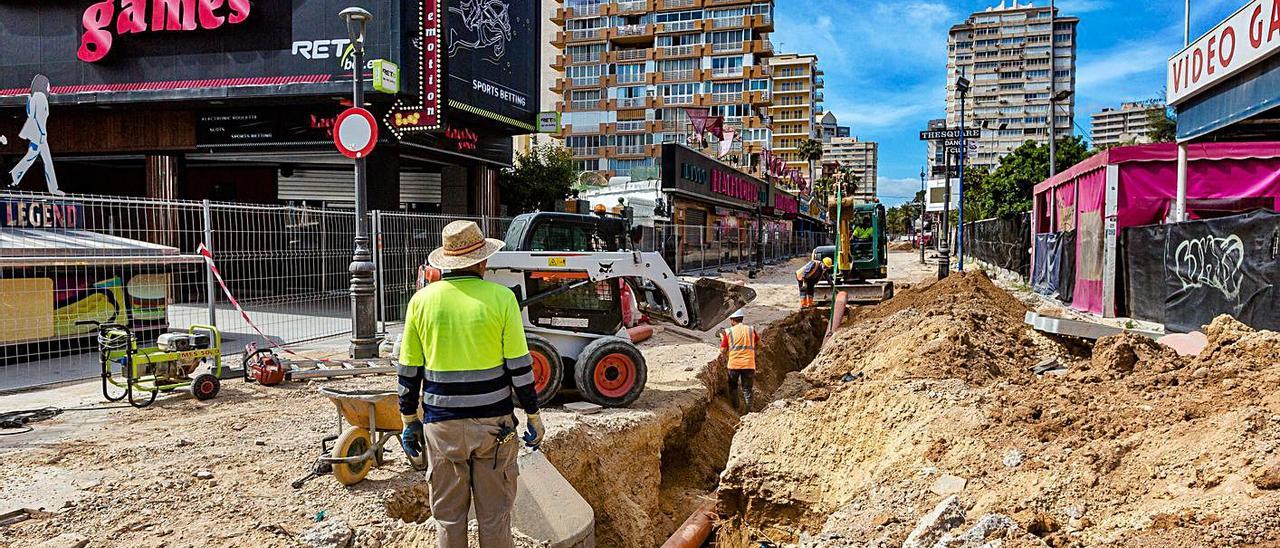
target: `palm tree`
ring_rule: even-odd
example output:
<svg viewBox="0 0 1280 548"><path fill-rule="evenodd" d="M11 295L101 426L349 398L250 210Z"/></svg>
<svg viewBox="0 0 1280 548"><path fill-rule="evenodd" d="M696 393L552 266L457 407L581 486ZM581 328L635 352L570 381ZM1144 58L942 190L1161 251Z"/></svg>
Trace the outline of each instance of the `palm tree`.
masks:
<svg viewBox="0 0 1280 548"><path fill-rule="evenodd" d="M799 144L798 149L800 157L806 160L808 164L808 180L812 183L814 179L815 163L822 158L823 152L823 145L821 141L815 139L809 138Z"/></svg>

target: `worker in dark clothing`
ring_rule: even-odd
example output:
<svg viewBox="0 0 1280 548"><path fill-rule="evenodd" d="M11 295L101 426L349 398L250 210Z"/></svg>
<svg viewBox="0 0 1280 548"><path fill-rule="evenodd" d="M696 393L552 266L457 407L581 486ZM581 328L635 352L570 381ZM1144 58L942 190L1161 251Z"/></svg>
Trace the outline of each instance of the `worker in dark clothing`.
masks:
<svg viewBox="0 0 1280 548"><path fill-rule="evenodd" d="M429 485L431 513L437 524L439 548L467 548L468 517L473 501L481 548L514 548L510 516L516 493L518 469L513 393L527 415L526 444L536 448L545 433L538 412L532 365L517 301L511 289L483 279L487 259L504 246L501 240L485 238L474 221L453 221L442 232L443 246L430 253L428 263L445 272L441 279L416 292L408 306L399 358L399 402L403 421L402 446L412 458L425 450L430 464ZM423 413L419 418L419 394Z"/></svg>
<svg viewBox="0 0 1280 548"><path fill-rule="evenodd" d="M815 289L816 284L822 279L828 277L833 264L831 258L825 257L820 261L816 259L812 259L802 267L795 272L800 294L800 305L801 309L812 307L814 303Z"/></svg>
<svg viewBox="0 0 1280 548"><path fill-rule="evenodd" d="M740 403L744 413L751 411L754 374L757 366L757 352L760 346L760 337L754 328L743 323L744 319L744 311L740 309L729 316L730 326L721 333L721 356L725 358L728 376L729 395L731 400L737 399ZM741 386L740 398L738 391Z"/></svg>

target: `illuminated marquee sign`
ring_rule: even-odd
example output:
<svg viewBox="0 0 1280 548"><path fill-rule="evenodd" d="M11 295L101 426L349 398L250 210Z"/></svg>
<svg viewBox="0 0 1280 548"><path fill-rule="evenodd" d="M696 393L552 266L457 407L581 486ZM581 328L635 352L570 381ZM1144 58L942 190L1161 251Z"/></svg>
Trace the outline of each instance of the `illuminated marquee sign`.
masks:
<svg viewBox="0 0 1280 548"><path fill-rule="evenodd" d="M84 29L76 57L85 62L97 62L108 54L116 37L135 33L210 30L227 25L236 25L244 22L249 16L251 9L250 0L104 0L90 5L84 12L81 20Z"/></svg>
<svg viewBox="0 0 1280 548"><path fill-rule="evenodd" d="M1280 0L1253 0L1242 7L1203 36L1167 60L1167 104L1177 104L1206 89L1262 61L1280 51Z"/></svg>
<svg viewBox="0 0 1280 548"><path fill-rule="evenodd" d="M441 35L441 0L422 0L420 16L421 60L418 77L419 85L417 103L398 101L388 111L384 121L393 134L400 138L407 132L439 130L442 126L440 85L442 70Z"/></svg>

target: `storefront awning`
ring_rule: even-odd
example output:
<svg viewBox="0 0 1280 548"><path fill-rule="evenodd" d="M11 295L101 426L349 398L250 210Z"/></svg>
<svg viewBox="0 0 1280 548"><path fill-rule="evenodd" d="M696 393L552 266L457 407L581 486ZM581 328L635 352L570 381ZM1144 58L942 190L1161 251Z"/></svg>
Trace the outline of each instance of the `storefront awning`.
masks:
<svg viewBox="0 0 1280 548"><path fill-rule="evenodd" d="M0 232L0 266L11 267L34 266L57 266L130 263L163 264L200 263L203 259L197 255L181 255L178 248L115 236L80 230L56 230L25 228L2 228Z"/></svg>
<svg viewBox="0 0 1280 548"><path fill-rule="evenodd" d="M1280 106L1280 56L1276 56L1250 68L1178 106L1177 138L1180 142L1194 139L1253 118L1259 114Z"/></svg>

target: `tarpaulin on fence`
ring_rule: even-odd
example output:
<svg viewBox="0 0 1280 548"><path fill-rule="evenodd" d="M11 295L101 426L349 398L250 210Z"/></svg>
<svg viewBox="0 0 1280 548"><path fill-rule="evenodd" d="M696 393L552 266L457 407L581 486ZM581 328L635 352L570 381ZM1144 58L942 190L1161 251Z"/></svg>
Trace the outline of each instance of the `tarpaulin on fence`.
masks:
<svg viewBox="0 0 1280 548"><path fill-rule="evenodd" d="M1055 296L1064 303L1071 303L1074 290L1076 266L1075 256L1076 236L1075 230L1062 232L1037 234L1035 238L1035 264L1032 283L1033 290L1044 295Z"/></svg>
<svg viewBox="0 0 1280 548"><path fill-rule="evenodd" d="M1124 302L1127 313L1130 317L1164 323L1165 301L1166 294L1164 260L1166 225L1149 225L1121 230L1121 244L1123 252L1120 256L1124 258Z"/></svg>
<svg viewBox="0 0 1280 548"><path fill-rule="evenodd" d="M1030 274L1030 214L1020 214L1006 219L987 219L966 224L965 252L973 258L997 267L1017 273L1025 278Z"/></svg>
<svg viewBox="0 0 1280 548"><path fill-rule="evenodd" d="M1280 261L1280 213L1260 211L1208 220L1130 228L1123 232L1130 253L1126 256L1125 265L1130 283L1127 299L1133 317L1163 322L1169 331L1187 331L1198 330L1218 315L1227 313L1254 328L1280 330Z"/></svg>

